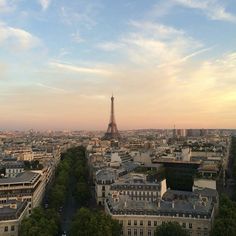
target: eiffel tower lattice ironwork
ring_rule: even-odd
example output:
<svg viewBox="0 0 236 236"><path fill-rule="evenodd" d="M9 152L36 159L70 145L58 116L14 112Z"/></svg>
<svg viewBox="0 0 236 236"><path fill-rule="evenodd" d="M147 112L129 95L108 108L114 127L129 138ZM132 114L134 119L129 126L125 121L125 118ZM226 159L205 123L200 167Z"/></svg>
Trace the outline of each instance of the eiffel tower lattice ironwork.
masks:
<svg viewBox="0 0 236 236"><path fill-rule="evenodd" d="M114 98L112 94L111 101L111 112L110 119L107 130L103 139L109 140L114 139L120 139L121 137L116 125L114 111Z"/></svg>

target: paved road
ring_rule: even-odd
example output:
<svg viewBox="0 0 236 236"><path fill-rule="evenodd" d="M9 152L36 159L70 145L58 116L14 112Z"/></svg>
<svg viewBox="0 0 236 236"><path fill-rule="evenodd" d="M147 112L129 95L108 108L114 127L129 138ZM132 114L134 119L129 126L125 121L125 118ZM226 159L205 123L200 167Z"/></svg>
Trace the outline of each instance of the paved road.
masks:
<svg viewBox="0 0 236 236"><path fill-rule="evenodd" d="M74 196L73 195L73 189L76 184L76 180L74 176L72 176L70 180L68 192L68 195L66 201L62 210L61 217L61 228L63 233L63 231L67 232L69 231L70 225L72 221L73 217L75 214L79 206L78 205L76 201Z"/></svg>
<svg viewBox="0 0 236 236"><path fill-rule="evenodd" d="M225 185L224 192L231 198L232 198L235 190L234 191L235 187L235 181L234 181L232 172L233 166L233 157L231 153L230 154L231 148L231 143L229 146L228 158L226 160L226 166L227 178L225 178Z"/></svg>

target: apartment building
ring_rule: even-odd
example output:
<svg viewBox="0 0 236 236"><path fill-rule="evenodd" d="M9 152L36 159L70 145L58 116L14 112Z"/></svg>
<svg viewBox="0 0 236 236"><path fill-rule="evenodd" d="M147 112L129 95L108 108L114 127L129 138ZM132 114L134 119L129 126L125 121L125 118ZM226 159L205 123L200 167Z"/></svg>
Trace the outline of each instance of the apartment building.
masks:
<svg viewBox="0 0 236 236"><path fill-rule="evenodd" d="M123 191L117 191L112 193L105 201L105 211L118 221L123 225L123 230L122 234L125 236L153 236L155 231L156 227L166 222L177 222L184 228L188 230L191 236L209 236L213 224L215 213L218 207L218 195L216 190L210 189L203 189L201 190L197 189L191 192L168 190L166 192L162 197L156 201L149 201L145 198L132 198L132 196L123 193L127 190L123 189Z"/></svg>
<svg viewBox="0 0 236 236"><path fill-rule="evenodd" d="M28 214L29 203L26 201L7 200L5 201L1 201L0 204L0 235L3 236L18 236L19 227L23 218L27 216Z"/></svg>
<svg viewBox="0 0 236 236"><path fill-rule="evenodd" d="M29 210L33 209L35 207L39 206L43 197L44 191L45 191L46 181L45 175L38 173L27 171L19 174L14 178L6 178L0 179L0 201L11 200L18 200L22 201L25 200L30 203L29 204Z"/></svg>

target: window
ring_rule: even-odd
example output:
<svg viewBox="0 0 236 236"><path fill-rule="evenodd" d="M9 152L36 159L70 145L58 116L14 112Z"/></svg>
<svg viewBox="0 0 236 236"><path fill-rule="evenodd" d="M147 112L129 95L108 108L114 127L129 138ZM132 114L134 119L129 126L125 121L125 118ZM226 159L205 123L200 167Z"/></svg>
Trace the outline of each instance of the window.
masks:
<svg viewBox="0 0 236 236"><path fill-rule="evenodd" d="M104 199L105 195L105 192L102 192L102 196Z"/></svg>
<svg viewBox="0 0 236 236"><path fill-rule="evenodd" d="M102 190L105 191L105 186L102 186Z"/></svg>
<svg viewBox="0 0 236 236"><path fill-rule="evenodd" d="M148 230L148 236L152 236L152 234L151 230Z"/></svg>
<svg viewBox="0 0 236 236"><path fill-rule="evenodd" d="M154 221L154 226L157 226L157 221Z"/></svg>
<svg viewBox="0 0 236 236"><path fill-rule="evenodd" d="M189 228L192 229L192 223L189 223Z"/></svg>
<svg viewBox="0 0 236 236"><path fill-rule="evenodd" d="M143 225L143 220L140 220L140 225Z"/></svg>
<svg viewBox="0 0 236 236"><path fill-rule="evenodd" d="M186 223L183 223L182 226L184 228L186 228Z"/></svg>
<svg viewBox="0 0 236 236"><path fill-rule="evenodd" d="M128 220L128 225L131 225L131 220Z"/></svg>
<svg viewBox="0 0 236 236"><path fill-rule="evenodd" d="M11 227L11 231L15 231L15 226L13 224Z"/></svg>
<svg viewBox="0 0 236 236"><path fill-rule="evenodd" d="M137 236L137 229L134 229L134 236Z"/></svg>
<svg viewBox="0 0 236 236"><path fill-rule="evenodd" d="M8 226L5 226L4 231L4 232L8 232Z"/></svg>
<svg viewBox="0 0 236 236"><path fill-rule="evenodd" d="M151 221L148 221L148 226L151 226Z"/></svg>
<svg viewBox="0 0 236 236"><path fill-rule="evenodd" d="M143 229L140 229L140 236L143 236Z"/></svg>
<svg viewBox="0 0 236 236"><path fill-rule="evenodd" d="M134 220L134 224L136 227L137 223L137 220Z"/></svg>
<svg viewBox="0 0 236 236"><path fill-rule="evenodd" d="M131 229L128 229L128 236L131 236Z"/></svg>

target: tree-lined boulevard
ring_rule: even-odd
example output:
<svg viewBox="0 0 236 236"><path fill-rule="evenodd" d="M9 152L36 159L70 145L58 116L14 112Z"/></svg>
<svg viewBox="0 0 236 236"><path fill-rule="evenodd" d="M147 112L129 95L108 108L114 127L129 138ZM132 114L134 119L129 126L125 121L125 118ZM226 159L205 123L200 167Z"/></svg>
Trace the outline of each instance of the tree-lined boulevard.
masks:
<svg viewBox="0 0 236 236"><path fill-rule="evenodd" d="M78 235L78 236L93 235L116 236L120 235L121 227L118 222L113 220L103 212L99 211L95 209L91 210L87 208L89 201L90 203L91 196L88 176L88 170L84 147L77 147L66 150L68 151L62 154L61 159L56 171L55 178L50 188L46 194L43 206L34 209L30 217L23 220L20 230L20 236L44 236L69 235L73 236Z"/></svg>

